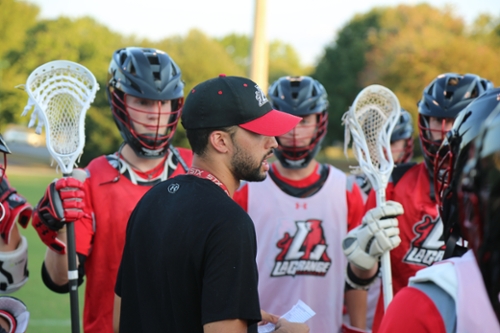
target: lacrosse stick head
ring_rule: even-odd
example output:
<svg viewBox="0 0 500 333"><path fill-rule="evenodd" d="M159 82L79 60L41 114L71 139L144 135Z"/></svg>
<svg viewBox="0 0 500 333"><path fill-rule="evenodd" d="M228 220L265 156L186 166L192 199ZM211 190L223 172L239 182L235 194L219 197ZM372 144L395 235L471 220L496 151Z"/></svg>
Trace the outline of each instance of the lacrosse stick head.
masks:
<svg viewBox="0 0 500 333"><path fill-rule="evenodd" d="M180 117L183 100L183 92L184 84L181 78L181 70L168 54L157 49L134 47L127 47L115 51L109 67L107 93L115 122L124 140L133 150L137 156L144 158L156 158L164 156L168 150L169 144L176 130Z"/></svg>
<svg viewBox="0 0 500 333"><path fill-rule="evenodd" d="M384 86L378 85L370 85L362 90L357 96L348 112L344 115L344 122L346 125L346 135L351 134L353 139L352 147L360 168L366 175L369 179L373 188L377 191L385 188L393 168L394 164L390 148L390 140L391 134L400 116L400 106L399 101L393 92Z"/></svg>
<svg viewBox="0 0 500 333"><path fill-rule="evenodd" d="M328 97L325 89L319 81L307 76L286 76L280 78L271 85L268 95L270 102L274 109L304 118L304 120L291 131L281 136L277 137L278 147L274 151L274 153L282 165L286 168L294 169L305 168L316 155L326 134L328 122Z"/></svg>
<svg viewBox="0 0 500 333"><path fill-rule="evenodd" d="M433 166L437 151L440 146L445 135L450 129L452 123L462 109L468 106L473 100L489 90L493 88L493 84L488 80L474 74L467 74L463 75L454 73L446 73L440 75L436 78L424 89L422 97L418 104L419 119L418 117L419 138L424 158L430 177L433 177ZM442 126L434 126L430 121L435 118L440 120Z"/></svg>
<svg viewBox="0 0 500 333"><path fill-rule="evenodd" d="M30 74L24 87L29 96L28 103L22 115L25 115L33 106L34 108L29 126L33 126L38 119L37 133L40 134L42 126L45 126L47 149L64 174L70 174L78 157L82 154L85 141L84 124L86 113L94 99L98 88L98 84L94 76L88 69L81 65L70 61L62 60L57 60L45 64L37 68Z"/></svg>

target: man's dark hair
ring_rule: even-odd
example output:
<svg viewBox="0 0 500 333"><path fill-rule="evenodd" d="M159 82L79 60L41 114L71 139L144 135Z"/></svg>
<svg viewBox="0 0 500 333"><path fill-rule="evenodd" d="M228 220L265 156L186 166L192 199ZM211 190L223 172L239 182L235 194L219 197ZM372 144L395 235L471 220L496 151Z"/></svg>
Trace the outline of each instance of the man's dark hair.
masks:
<svg viewBox="0 0 500 333"><path fill-rule="evenodd" d="M208 142L208 139L211 133L215 131L222 131L230 134L232 140L235 133L235 126L230 126L228 127L213 128L199 129L186 129L186 135L191 147L193 153L199 156L203 156L205 154Z"/></svg>

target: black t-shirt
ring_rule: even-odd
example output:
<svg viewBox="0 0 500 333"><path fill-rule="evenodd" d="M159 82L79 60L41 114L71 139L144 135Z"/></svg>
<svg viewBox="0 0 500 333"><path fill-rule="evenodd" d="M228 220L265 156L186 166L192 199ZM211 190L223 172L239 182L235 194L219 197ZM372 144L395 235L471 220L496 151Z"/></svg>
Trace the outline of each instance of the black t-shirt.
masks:
<svg viewBox="0 0 500 333"><path fill-rule="evenodd" d="M260 319L260 309L258 297L258 276L256 262L256 238L252 219L220 187L208 180L189 175L182 175L170 179L155 186L144 195L131 215L127 229L126 242L115 290L116 294L122 297L120 321L120 332L188 332L192 333L203 332L203 324L230 319L242 319L249 323L249 332L257 332L256 324Z"/></svg>

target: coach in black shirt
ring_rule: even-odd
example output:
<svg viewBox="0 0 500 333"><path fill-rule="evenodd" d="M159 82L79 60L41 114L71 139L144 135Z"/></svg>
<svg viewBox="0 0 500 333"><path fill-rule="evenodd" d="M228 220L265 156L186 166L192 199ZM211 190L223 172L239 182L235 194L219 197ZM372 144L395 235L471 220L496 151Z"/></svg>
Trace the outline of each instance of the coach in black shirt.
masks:
<svg viewBox="0 0 500 333"><path fill-rule="evenodd" d="M255 231L250 217L231 199L241 180L263 181L269 167L267 161L277 143L274 137L290 131L302 119L273 109L261 89L249 79L222 75L197 85L188 96L182 112L182 122L194 154L193 165L187 175L175 177L152 188L140 201L131 216L127 228L126 243L115 289L118 309L121 301L120 332L257 332L256 324L261 320L257 286L258 276L255 260L256 250ZM297 329L291 331L304 332L304 324L295 324Z"/></svg>

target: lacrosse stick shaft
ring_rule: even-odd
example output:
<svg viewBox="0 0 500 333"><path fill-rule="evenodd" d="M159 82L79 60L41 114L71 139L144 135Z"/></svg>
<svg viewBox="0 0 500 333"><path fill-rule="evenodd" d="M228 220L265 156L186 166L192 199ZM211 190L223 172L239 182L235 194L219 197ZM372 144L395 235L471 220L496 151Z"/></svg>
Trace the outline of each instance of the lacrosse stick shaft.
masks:
<svg viewBox="0 0 500 333"><path fill-rule="evenodd" d="M68 266L68 282L70 297L70 305L71 319L72 333L79 333L80 331L79 309L78 288L78 272L76 258L76 247L75 240L74 223L67 223L66 227L67 229L67 244ZM85 181L85 173L79 172L72 173L64 173L63 177L73 177L81 181Z"/></svg>
<svg viewBox="0 0 500 333"><path fill-rule="evenodd" d="M384 310L386 310L393 297L392 275L391 268L391 263L390 252L388 251L383 253L380 260L381 262L382 284L383 288ZM377 207L381 207L385 205L386 198L385 193L385 187L376 191L376 197Z"/></svg>

